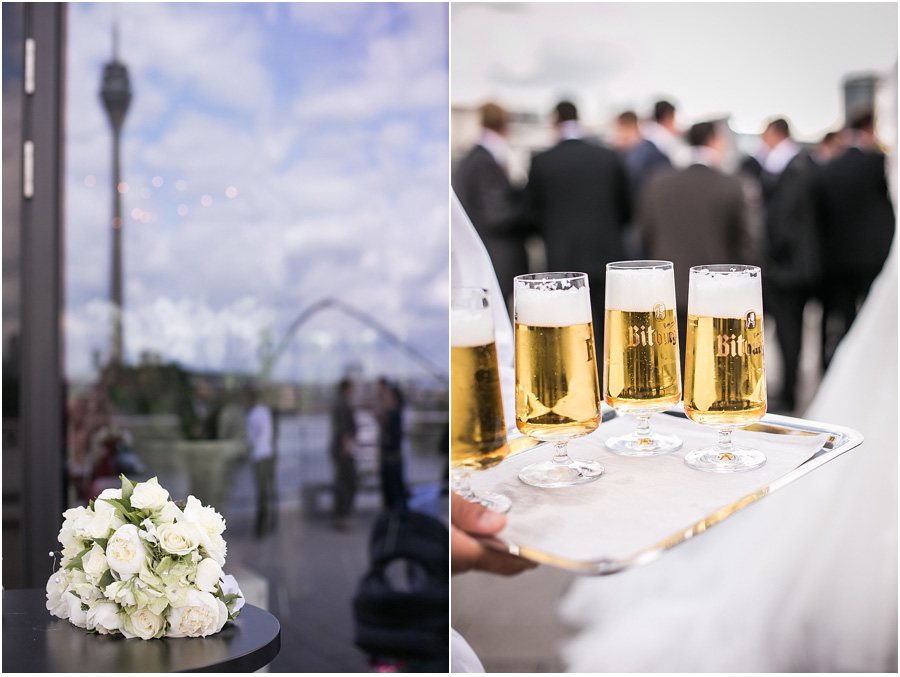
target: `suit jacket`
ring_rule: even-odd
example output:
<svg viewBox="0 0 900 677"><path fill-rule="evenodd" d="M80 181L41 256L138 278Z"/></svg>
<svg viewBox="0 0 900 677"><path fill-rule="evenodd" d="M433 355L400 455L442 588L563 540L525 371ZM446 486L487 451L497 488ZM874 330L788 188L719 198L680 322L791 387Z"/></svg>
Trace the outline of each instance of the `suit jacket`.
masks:
<svg viewBox="0 0 900 677"><path fill-rule="evenodd" d="M880 271L888 255L895 231L895 213L889 196L885 172L885 157L882 153L851 147L824 166L821 175L822 233L823 251L829 272L848 272L874 276Z"/></svg>
<svg viewBox="0 0 900 677"><path fill-rule="evenodd" d="M621 232L631 216L627 179L623 162L615 151L577 138L563 141L532 159L527 190L528 203L532 217L545 242L548 269L552 271L579 271L599 279L604 279L606 263L623 259L625 255Z"/></svg>
<svg viewBox="0 0 900 677"><path fill-rule="evenodd" d="M628 173L632 200L632 204L637 204L640 191L650 177L657 172L671 168L672 164L670 160L654 143L647 139L644 139L623 153Z"/></svg>
<svg viewBox="0 0 900 677"><path fill-rule="evenodd" d="M651 177L641 196L635 221L643 244L650 258L673 261L676 287L676 301L681 315L687 314L689 268L699 265L723 263L749 263L750 242L745 195L740 180L704 165L696 164L683 169L661 172Z"/></svg>
<svg viewBox="0 0 900 677"><path fill-rule="evenodd" d="M512 187L507 174L487 149L480 145L475 145L459 163L452 176L452 187L489 253L504 297L511 293L513 276L528 273L528 261L524 242L527 235L523 214L522 195Z"/></svg>
<svg viewBox="0 0 900 677"><path fill-rule="evenodd" d="M810 286L819 283L823 271L818 191L818 168L806 151L801 151L791 160L780 174L774 175L762 170L760 177L766 214L765 219L766 240L763 265L765 282L784 288Z"/></svg>

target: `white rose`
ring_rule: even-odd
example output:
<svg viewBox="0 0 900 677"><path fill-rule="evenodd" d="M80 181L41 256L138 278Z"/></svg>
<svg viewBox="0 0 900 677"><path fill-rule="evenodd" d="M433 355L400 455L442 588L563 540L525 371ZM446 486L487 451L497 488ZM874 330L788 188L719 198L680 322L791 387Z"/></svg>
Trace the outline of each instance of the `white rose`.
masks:
<svg viewBox="0 0 900 677"><path fill-rule="evenodd" d="M210 558L205 558L197 566L195 581L198 588L202 591L213 593L222 575L222 568L216 561Z"/></svg>
<svg viewBox="0 0 900 677"><path fill-rule="evenodd" d="M119 513L114 509L111 511L106 511L95 513L89 521L85 524L85 528L90 538L94 540L104 538L108 538L113 531L126 523Z"/></svg>
<svg viewBox="0 0 900 677"><path fill-rule="evenodd" d="M156 535L160 547L166 552L175 555L185 555L198 548L200 544L200 531L192 523L186 522L171 524L162 524L157 528Z"/></svg>
<svg viewBox="0 0 900 677"><path fill-rule="evenodd" d="M69 524L69 528L77 540L86 540L94 538L90 532L89 527L94 517L94 512L82 506L66 510L63 514L64 518ZM66 529L66 522L62 528Z"/></svg>
<svg viewBox="0 0 900 677"><path fill-rule="evenodd" d="M106 552L108 563L110 568L124 578L138 573L147 557L147 553L144 544L139 535L137 527L131 524L127 524L118 528L108 542Z"/></svg>
<svg viewBox="0 0 900 677"><path fill-rule="evenodd" d="M221 535L216 535L211 538L209 543L204 546L206 553L217 561L220 565L224 566L227 549L227 543Z"/></svg>
<svg viewBox="0 0 900 677"><path fill-rule="evenodd" d="M114 530L126 523L125 520L114 505L103 499L121 499L122 495L122 490L109 488L102 491L94 502L93 510L95 517L90 529L95 532L103 524L108 521L108 527ZM104 538L103 534L94 533L94 538Z"/></svg>
<svg viewBox="0 0 900 677"><path fill-rule="evenodd" d="M112 488L107 488L102 491L94 502L94 512L98 514L108 512L114 513L117 512L115 506L102 499L122 499L122 492L121 488L116 489Z"/></svg>
<svg viewBox="0 0 900 677"><path fill-rule="evenodd" d="M180 520L183 515L181 510L173 501L168 501L154 518L155 524L170 523Z"/></svg>
<svg viewBox="0 0 900 677"><path fill-rule="evenodd" d="M78 598L71 594L66 594L64 597L65 601L68 606L68 613L67 617L70 623L81 628L87 628L87 615L82 606L82 601Z"/></svg>
<svg viewBox="0 0 900 677"><path fill-rule="evenodd" d="M168 615L170 627L166 637L199 637L206 636L219 632L227 621L228 613L224 603L217 599L211 593L194 590L188 590L185 605L171 608Z"/></svg>
<svg viewBox="0 0 900 677"><path fill-rule="evenodd" d="M68 579L67 572L60 570L52 574L48 580L46 586L47 597L46 608L52 615L62 619L68 618L68 611L69 607L65 597L74 597L68 593Z"/></svg>
<svg viewBox="0 0 900 677"><path fill-rule="evenodd" d="M122 634L129 638L138 637L145 640L154 638L163 628L165 621L160 615L154 613L147 609L140 609L134 613L125 616Z"/></svg>
<svg viewBox="0 0 900 677"><path fill-rule="evenodd" d="M66 522L76 523L80 517L86 513L88 509L83 506L75 506L77 507L70 508L63 512L63 517Z"/></svg>
<svg viewBox="0 0 900 677"><path fill-rule="evenodd" d="M65 520L58 535L58 541L63 547L63 549L74 550L76 553L82 551L81 542L75 531L75 522L70 520Z"/></svg>
<svg viewBox="0 0 900 677"><path fill-rule="evenodd" d="M136 602L133 584L123 581L115 581L107 586L104 591L104 595L111 601L116 602L123 606L136 606Z"/></svg>
<svg viewBox="0 0 900 677"><path fill-rule="evenodd" d="M134 488L130 501L132 507L136 509L149 510L154 510L162 508L169 499L169 495L168 491L159 485L156 476L146 482L138 483Z"/></svg>
<svg viewBox="0 0 900 677"><path fill-rule="evenodd" d="M187 521L197 525L200 533L200 544L209 556L213 557L220 565L225 565L226 544L224 539L221 535L225 529L225 522L221 515L210 506L203 506L201 502L193 496L189 496L187 500L182 521Z"/></svg>
<svg viewBox="0 0 900 677"><path fill-rule="evenodd" d="M87 629L91 630L95 630L101 634L111 634L120 631L123 626L123 620L119 613L119 607L115 603L109 602L101 602L87 611Z"/></svg>
<svg viewBox="0 0 900 677"><path fill-rule="evenodd" d="M122 488L107 488L100 492L97 498L100 499L122 499Z"/></svg>
<svg viewBox="0 0 900 677"><path fill-rule="evenodd" d="M99 581L103 574L109 567L105 551L99 545L95 543L90 551L82 559L82 567L86 575L95 583Z"/></svg>

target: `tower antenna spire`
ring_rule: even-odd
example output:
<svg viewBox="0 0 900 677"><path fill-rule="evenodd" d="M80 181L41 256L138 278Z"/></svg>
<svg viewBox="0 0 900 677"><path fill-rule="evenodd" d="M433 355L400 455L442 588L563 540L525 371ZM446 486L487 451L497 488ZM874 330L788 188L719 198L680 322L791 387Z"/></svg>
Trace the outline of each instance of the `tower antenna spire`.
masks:
<svg viewBox="0 0 900 677"><path fill-rule="evenodd" d="M118 18L114 15L112 23L112 61L119 61L119 31Z"/></svg>

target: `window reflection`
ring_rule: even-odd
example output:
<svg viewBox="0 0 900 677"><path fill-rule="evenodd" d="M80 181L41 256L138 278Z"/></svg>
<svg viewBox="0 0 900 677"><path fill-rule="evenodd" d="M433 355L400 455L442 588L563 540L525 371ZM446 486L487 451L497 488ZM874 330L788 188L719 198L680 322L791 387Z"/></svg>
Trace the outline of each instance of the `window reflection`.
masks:
<svg viewBox="0 0 900 677"><path fill-rule="evenodd" d="M441 516L447 416L447 7L442 4L239 4L125 3L69 5L66 170L66 263L65 356L67 387L67 455L70 505L86 504L123 472L136 481L154 476L177 498L194 494L228 519L229 562L253 604L269 608L284 623L312 624L299 610L329 595L343 622L332 630L344 656L325 671L363 671L367 657L353 649L351 596L367 564L368 531L388 499L382 496L384 456L400 460L411 507ZM343 379L351 384L355 493L349 520L333 520L336 391ZM396 449L385 450L385 423L402 400L402 417ZM272 669L309 670L311 658L284 649ZM270 416L272 459L261 464L256 427ZM308 582L295 580L299 560ZM260 507L273 513L257 520ZM260 490L270 498L258 507ZM250 414L262 405L263 419Z"/></svg>

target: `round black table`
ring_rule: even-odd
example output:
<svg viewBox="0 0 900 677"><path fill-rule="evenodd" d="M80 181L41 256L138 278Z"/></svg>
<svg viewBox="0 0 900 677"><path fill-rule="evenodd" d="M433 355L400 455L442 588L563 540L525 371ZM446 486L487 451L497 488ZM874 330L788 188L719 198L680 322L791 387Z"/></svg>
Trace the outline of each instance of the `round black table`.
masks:
<svg viewBox="0 0 900 677"><path fill-rule="evenodd" d="M251 672L262 668L274 659L280 648L280 626L275 616L257 607L246 604L235 622L229 623L218 634L203 638L167 638L151 640L128 639L121 635L106 635L92 634L50 614L45 605L46 593L43 589L3 590L2 601L2 671L8 672Z"/></svg>

